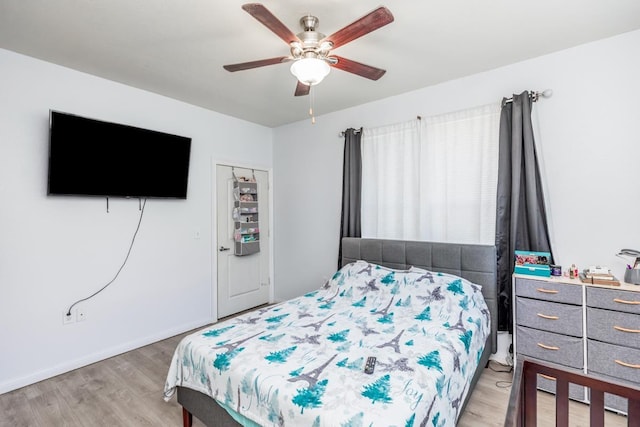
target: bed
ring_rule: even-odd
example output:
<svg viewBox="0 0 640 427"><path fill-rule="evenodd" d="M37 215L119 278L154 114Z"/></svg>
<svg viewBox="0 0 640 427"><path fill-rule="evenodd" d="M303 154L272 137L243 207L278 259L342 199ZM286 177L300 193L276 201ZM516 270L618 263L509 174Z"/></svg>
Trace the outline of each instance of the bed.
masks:
<svg viewBox="0 0 640 427"><path fill-rule="evenodd" d="M495 322L489 322L496 314L496 254L493 246L371 239L344 238L342 253L342 268L320 289L282 303L256 310L210 326L183 339L174 353L165 385L165 399L169 400L175 393L183 409L183 424L190 427L193 415L209 426L294 426L427 425L454 425L464 409L468 397L496 345ZM378 359L371 375L362 371L369 355Z"/></svg>

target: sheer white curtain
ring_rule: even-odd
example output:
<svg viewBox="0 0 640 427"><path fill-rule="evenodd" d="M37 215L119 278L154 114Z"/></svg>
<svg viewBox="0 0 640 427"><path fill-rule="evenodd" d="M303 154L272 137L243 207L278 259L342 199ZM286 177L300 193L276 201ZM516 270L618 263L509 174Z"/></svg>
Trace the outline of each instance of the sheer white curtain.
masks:
<svg viewBox="0 0 640 427"><path fill-rule="evenodd" d="M372 237L394 239L415 239L417 230L420 225L420 180L415 178L419 175L422 146L421 141L421 127L419 119L408 122L371 129L363 129L362 138L362 194L361 217L362 237Z"/></svg>
<svg viewBox="0 0 640 427"><path fill-rule="evenodd" d="M431 240L465 243L495 244L496 199L498 162L498 142L500 114L500 102L493 104L447 114L426 118L425 123L425 154L423 167L427 170L421 208L427 214L419 235L426 236Z"/></svg>
<svg viewBox="0 0 640 427"><path fill-rule="evenodd" d="M362 144L362 237L495 244L495 221L500 103L488 105L400 124L364 130Z"/></svg>

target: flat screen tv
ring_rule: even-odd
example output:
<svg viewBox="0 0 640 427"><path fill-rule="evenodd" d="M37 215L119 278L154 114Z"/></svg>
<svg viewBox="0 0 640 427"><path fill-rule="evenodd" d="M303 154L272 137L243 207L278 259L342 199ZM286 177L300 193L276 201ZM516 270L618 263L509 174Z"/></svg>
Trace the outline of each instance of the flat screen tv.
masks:
<svg viewBox="0 0 640 427"><path fill-rule="evenodd" d="M50 111L48 195L73 195L141 198L169 198L186 199L191 142L190 138L130 126L92 119L56 111Z"/></svg>

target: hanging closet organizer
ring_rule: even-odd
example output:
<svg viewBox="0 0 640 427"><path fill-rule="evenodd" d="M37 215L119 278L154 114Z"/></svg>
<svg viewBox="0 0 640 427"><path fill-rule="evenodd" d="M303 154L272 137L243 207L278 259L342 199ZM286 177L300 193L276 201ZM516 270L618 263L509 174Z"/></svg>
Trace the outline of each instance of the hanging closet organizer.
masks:
<svg viewBox="0 0 640 427"><path fill-rule="evenodd" d="M234 228L234 254L237 256L244 256L258 253L260 249L259 214L258 192L257 183L254 174L251 178L237 177L232 170L233 180L233 186L234 206L233 210Z"/></svg>

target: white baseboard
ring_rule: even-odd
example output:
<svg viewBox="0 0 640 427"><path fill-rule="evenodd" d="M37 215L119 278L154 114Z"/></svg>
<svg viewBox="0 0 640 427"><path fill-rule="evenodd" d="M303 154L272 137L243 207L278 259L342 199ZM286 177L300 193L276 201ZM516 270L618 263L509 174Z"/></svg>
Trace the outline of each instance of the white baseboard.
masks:
<svg viewBox="0 0 640 427"><path fill-rule="evenodd" d="M190 323L139 339L131 341L76 359L25 376L0 383L0 395L56 376L103 360L154 343L183 333L212 323L211 319L207 319L200 321Z"/></svg>

